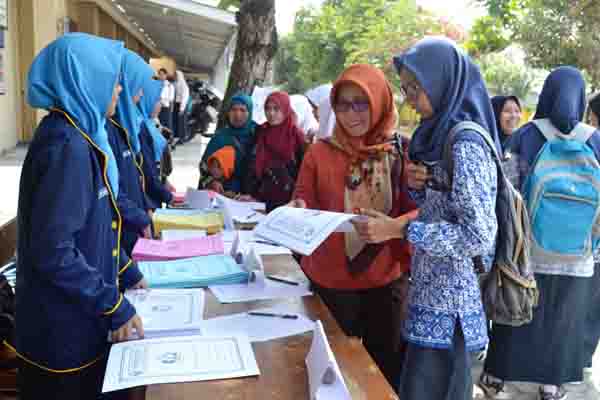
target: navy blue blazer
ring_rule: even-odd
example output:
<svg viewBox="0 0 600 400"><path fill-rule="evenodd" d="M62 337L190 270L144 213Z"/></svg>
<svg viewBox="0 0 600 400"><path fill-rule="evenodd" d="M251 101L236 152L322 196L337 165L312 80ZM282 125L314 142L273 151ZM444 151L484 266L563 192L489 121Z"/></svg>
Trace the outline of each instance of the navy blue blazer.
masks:
<svg viewBox="0 0 600 400"><path fill-rule="evenodd" d="M158 163L154 161L153 142L152 136L148 131L144 124L142 124L140 135L140 140L141 152L139 161L142 166L145 182L146 194L153 206L152 208L161 208L162 203L170 203L172 199L173 194L165 188L160 179L160 173Z"/></svg>
<svg viewBox="0 0 600 400"><path fill-rule="evenodd" d="M109 347L107 340L109 330L116 330L135 315L135 309L122 294L121 290L132 286L143 277L136 265L129 260L120 247L122 221L104 172L104 154L63 112L53 111L43 119L37 129L23 165L18 208L18 233L16 303L16 348L23 359L50 372L61 372L85 367L104 355Z"/></svg>
<svg viewBox="0 0 600 400"><path fill-rule="evenodd" d="M110 145L113 151L119 171L119 191L117 202L123 221L123 246L127 254L131 255L133 249L137 240L142 234L144 229L151 224L151 220L147 212L151 208L146 200L143 185L143 174L141 168L137 163L136 156L130 144L127 131L123 128L115 121L110 119L106 126Z"/></svg>

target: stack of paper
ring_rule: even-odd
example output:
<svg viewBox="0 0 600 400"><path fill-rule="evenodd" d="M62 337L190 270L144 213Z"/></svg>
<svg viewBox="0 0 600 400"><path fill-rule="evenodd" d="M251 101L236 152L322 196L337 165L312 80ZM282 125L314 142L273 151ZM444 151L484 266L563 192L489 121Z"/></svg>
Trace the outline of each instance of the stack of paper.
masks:
<svg viewBox="0 0 600 400"><path fill-rule="evenodd" d="M208 234L203 230L163 230L161 233L161 239L164 241L180 240L187 239L204 237Z"/></svg>
<svg viewBox="0 0 600 400"><path fill-rule="evenodd" d="M242 266L238 265L232 257L228 255L212 255L208 256L191 258L169 261L140 262L138 266L152 288L190 288L205 287L214 285L231 284L236 284L248 282L249 274Z"/></svg>
<svg viewBox="0 0 600 400"><path fill-rule="evenodd" d="M125 296L136 309L137 314L141 317L146 338L169 336L197 335L201 333L205 300L205 292L201 289L155 289L151 290L137 290L125 292Z"/></svg>
<svg viewBox="0 0 600 400"><path fill-rule="evenodd" d="M172 229L170 230L179 229L189 230L192 229L204 230L211 234L218 233L223 229L224 223L222 214L217 212L206 212L199 210L181 210L168 209L164 210L157 210L153 216L153 221L156 234L160 234L163 230Z"/></svg>
<svg viewBox="0 0 600 400"><path fill-rule="evenodd" d="M204 237L171 241L164 241L144 239L138 239L132 253L132 258L136 261L164 261L203 256L215 254L224 254L224 245L221 235L213 235Z"/></svg>
<svg viewBox="0 0 600 400"><path fill-rule="evenodd" d="M202 381L253 376L260 374L251 345L247 337L228 335L220 338L200 336L190 336L148 339L124 342L112 346L109 355L102 389L103 393L140 386L159 384Z"/></svg>
<svg viewBox="0 0 600 400"><path fill-rule="evenodd" d="M185 203L186 193L182 192L174 192L172 193L173 197L173 202L176 203Z"/></svg>

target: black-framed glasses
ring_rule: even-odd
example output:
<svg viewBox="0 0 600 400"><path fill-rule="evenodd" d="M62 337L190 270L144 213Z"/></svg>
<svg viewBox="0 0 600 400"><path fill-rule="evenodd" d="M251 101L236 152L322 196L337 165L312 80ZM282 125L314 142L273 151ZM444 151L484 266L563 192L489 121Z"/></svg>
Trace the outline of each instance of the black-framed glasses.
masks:
<svg viewBox="0 0 600 400"><path fill-rule="evenodd" d="M401 95L406 99L417 99L422 89L419 84L415 82L410 82L412 83L402 84L400 86Z"/></svg>
<svg viewBox="0 0 600 400"><path fill-rule="evenodd" d="M352 102L344 101L339 101L335 103L334 107L334 111L338 113L342 113L347 112L351 109L355 112L365 112L369 110L370 105L368 101L364 100L357 101L350 101Z"/></svg>

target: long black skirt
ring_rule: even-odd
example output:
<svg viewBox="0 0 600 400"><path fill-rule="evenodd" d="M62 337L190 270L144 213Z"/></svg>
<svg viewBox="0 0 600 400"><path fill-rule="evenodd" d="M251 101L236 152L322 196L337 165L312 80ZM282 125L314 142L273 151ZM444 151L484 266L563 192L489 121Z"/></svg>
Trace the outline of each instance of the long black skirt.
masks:
<svg viewBox="0 0 600 400"><path fill-rule="evenodd" d="M536 275L540 295L539 304L534 313L534 317L531 323L521 327L512 327L494 324L490 334L490 343L484 370L493 376L508 381L532 382L549 385L561 385L565 383L582 381L585 361L584 338L592 279L588 278L546 275Z"/></svg>
<svg viewBox="0 0 600 400"><path fill-rule="evenodd" d="M596 265L591 289L589 305L586 321L584 345L585 353L585 367L590 368L592 367L592 360L600 339L600 268Z"/></svg>

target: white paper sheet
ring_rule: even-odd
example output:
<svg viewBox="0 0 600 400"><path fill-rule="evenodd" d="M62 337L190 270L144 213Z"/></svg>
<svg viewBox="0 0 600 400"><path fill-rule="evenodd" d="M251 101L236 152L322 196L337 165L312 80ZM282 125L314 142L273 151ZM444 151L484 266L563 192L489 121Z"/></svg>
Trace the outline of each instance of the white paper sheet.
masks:
<svg viewBox="0 0 600 400"><path fill-rule="evenodd" d="M209 288L221 303L230 303L278 299L302 297L312 295L307 282L302 282L298 285L291 285L266 279L263 287L250 284L241 284L214 286Z"/></svg>
<svg viewBox="0 0 600 400"><path fill-rule="evenodd" d="M247 230L225 230L221 232L223 239L224 242L232 242L235 240L236 234L238 234L240 239L246 242L250 242L253 241L254 236L253 231Z"/></svg>
<svg viewBox="0 0 600 400"><path fill-rule="evenodd" d="M276 245L272 245L263 243L258 243L254 242L253 245L257 253L262 256L271 255L291 255L292 251L284 247Z"/></svg>
<svg viewBox="0 0 600 400"><path fill-rule="evenodd" d="M334 355L331 349L322 325L321 321L316 321L313 333L313 341L309 352L305 361L307 367L310 395L310 400L351 400L351 396L346 385Z"/></svg>
<svg viewBox="0 0 600 400"><path fill-rule="evenodd" d="M285 207L279 207L270 213L254 230L255 236L261 238L277 243L287 248L304 255L311 255L317 247L339 228L342 231L349 229L348 222L353 219L363 217L352 214L347 214L316 210Z"/></svg>
<svg viewBox="0 0 600 400"><path fill-rule="evenodd" d="M161 239L164 241L182 240L196 238L205 237L208 233L204 230L163 230L161 233Z"/></svg>
<svg viewBox="0 0 600 400"><path fill-rule="evenodd" d="M233 241L234 242L236 231L239 235L240 243L240 248L246 248L250 243L254 247L257 253L262 256L267 255L291 255L292 253L288 248L280 246L266 239L257 237L254 235L254 231L248 230L241 230L237 231L227 230L222 232L224 245L224 252L228 255L231 251Z"/></svg>
<svg viewBox="0 0 600 400"><path fill-rule="evenodd" d="M167 336L180 335L200 334L204 311L205 299L204 289L152 289L150 290L138 290L126 292L125 296L136 309L137 314L142 318L146 338Z"/></svg>
<svg viewBox="0 0 600 400"><path fill-rule="evenodd" d="M284 306L265 308L253 311L270 313L289 314L297 315L298 319L285 319L278 317L254 316L244 313L236 314L204 320L203 330L207 335L214 336L218 336L228 334L232 335L240 334L247 335L251 342L261 342L301 334L313 330L315 323L304 315L291 311Z"/></svg>
<svg viewBox="0 0 600 400"><path fill-rule="evenodd" d="M205 190L197 190L192 188L188 188L186 193L185 204L189 207L193 209L207 209L211 207L211 200L209 192Z"/></svg>
<svg viewBox="0 0 600 400"><path fill-rule="evenodd" d="M261 213L267 209L265 203L253 202L244 202L230 199L217 193L216 196L216 202L219 208L222 208L225 219L225 223L226 229L234 230L234 222L245 223L258 223L264 219L265 215Z"/></svg>
<svg viewBox="0 0 600 400"><path fill-rule="evenodd" d="M112 346L110 352L103 385L103 393L139 386L158 384L200 381L255 376L260 374L253 351L248 338L241 335L234 335L228 334L222 337L192 336L149 339L119 343Z"/></svg>

